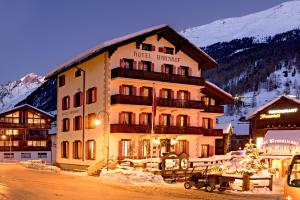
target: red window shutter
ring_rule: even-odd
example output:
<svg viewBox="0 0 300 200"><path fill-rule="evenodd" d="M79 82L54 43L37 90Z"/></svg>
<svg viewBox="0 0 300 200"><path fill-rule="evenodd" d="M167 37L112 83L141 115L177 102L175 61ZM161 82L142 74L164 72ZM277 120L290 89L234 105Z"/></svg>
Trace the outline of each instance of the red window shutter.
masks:
<svg viewBox="0 0 300 200"><path fill-rule="evenodd" d="M97 88L95 86L93 90L94 92L94 99L93 103L97 101Z"/></svg>
<svg viewBox="0 0 300 200"><path fill-rule="evenodd" d="M165 65L161 65L161 73L165 73Z"/></svg>
<svg viewBox="0 0 300 200"><path fill-rule="evenodd" d="M64 102L65 96L62 100L62 110L65 110L67 106L65 104L64 106Z"/></svg>
<svg viewBox="0 0 300 200"><path fill-rule="evenodd" d="M82 117L80 115L79 120L79 129L82 130Z"/></svg>
<svg viewBox="0 0 300 200"><path fill-rule="evenodd" d="M139 116L139 125L144 125L142 124L143 120L143 113L140 113Z"/></svg>
<svg viewBox="0 0 300 200"><path fill-rule="evenodd" d="M125 64L124 59L120 59L120 67L123 68L125 67Z"/></svg>
<svg viewBox="0 0 300 200"><path fill-rule="evenodd" d="M142 62L139 61L138 64L138 68L139 70L143 70L142 66Z"/></svg>
<svg viewBox="0 0 300 200"><path fill-rule="evenodd" d="M132 113L131 117L132 117L131 121L133 125L135 125L136 115L135 113Z"/></svg>
<svg viewBox="0 0 300 200"><path fill-rule="evenodd" d="M174 92L175 91L171 90L171 99L174 99Z"/></svg>
<svg viewBox="0 0 300 200"><path fill-rule="evenodd" d="M144 94L144 87L140 87L140 96L143 96Z"/></svg>
<svg viewBox="0 0 300 200"><path fill-rule="evenodd" d="M175 152L178 156L180 153L179 143L178 141L175 145Z"/></svg>
<svg viewBox="0 0 300 200"><path fill-rule="evenodd" d="M69 142L66 142L66 158L69 158Z"/></svg>
<svg viewBox="0 0 300 200"><path fill-rule="evenodd" d="M163 91L164 90L160 89L160 98L163 98Z"/></svg>
<svg viewBox="0 0 300 200"><path fill-rule="evenodd" d="M120 112L119 115L119 124L123 124L123 122L122 117L123 119L122 114L124 113Z"/></svg>
<svg viewBox="0 0 300 200"><path fill-rule="evenodd" d="M92 103L88 100L90 100L89 95L90 94L89 90L86 90L86 103L88 104Z"/></svg>
<svg viewBox="0 0 300 200"><path fill-rule="evenodd" d="M163 119L162 115L159 115L159 125L162 126L163 124Z"/></svg>
<svg viewBox="0 0 300 200"><path fill-rule="evenodd" d="M182 75L181 72L181 67L179 66L177 70L178 72L177 73L178 75Z"/></svg>
<svg viewBox="0 0 300 200"><path fill-rule="evenodd" d="M70 107L70 97L68 95L67 100L67 109L71 108Z"/></svg>
<svg viewBox="0 0 300 200"><path fill-rule="evenodd" d="M190 141L186 140L186 144L185 149L186 147L185 151L188 155L189 153L189 142Z"/></svg>
<svg viewBox="0 0 300 200"><path fill-rule="evenodd" d="M133 91L132 92L133 96L136 96L136 92L137 88L135 87L132 88Z"/></svg>
<svg viewBox="0 0 300 200"><path fill-rule="evenodd" d="M75 121L76 121L74 117L73 119L73 130L75 130Z"/></svg>
<svg viewBox="0 0 300 200"><path fill-rule="evenodd" d="M190 66L189 71L189 76L192 76L192 68Z"/></svg>
<svg viewBox="0 0 300 200"><path fill-rule="evenodd" d="M164 52L164 47L159 47L159 52Z"/></svg>
<svg viewBox="0 0 300 200"><path fill-rule="evenodd" d="M119 160L123 159L122 155L123 145L122 141L120 140L118 143L118 158Z"/></svg>
<svg viewBox="0 0 300 200"><path fill-rule="evenodd" d="M174 121L174 117L175 116L171 115L170 120L170 126L175 126Z"/></svg>
<svg viewBox="0 0 300 200"><path fill-rule="evenodd" d="M176 125L179 126L180 126L180 115L177 115L176 120Z"/></svg>
<svg viewBox="0 0 300 200"><path fill-rule="evenodd" d="M190 116L187 116L187 125L189 128L190 124Z"/></svg>
<svg viewBox="0 0 300 200"><path fill-rule="evenodd" d="M177 99L180 99L180 91L177 91Z"/></svg>
<svg viewBox="0 0 300 200"><path fill-rule="evenodd" d="M134 154L134 148L135 144L134 146L134 141L131 140L129 144L130 156L130 158L133 158Z"/></svg>
<svg viewBox="0 0 300 200"><path fill-rule="evenodd" d="M210 145L209 146L209 154L210 158L212 156L214 156L214 146Z"/></svg>
<svg viewBox="0 0 300 200"><path fill-rule="evenodd" d="M122 95L123 95L123 86L121 84L119 87L119 94Z"/></svg>
<svg viewBox="0 0 300 200"><path fill-rule="evenodd" d="M167 48L163 47L163 53L166 53L166 49Z"/></svg>
<svg viewBox="0 0 300 200"><path fill-rule="evenodd" d="M74 94L73 96L73 107L75 107L76 103L76 99Z"/></svg>
<svg viewBox="0 0 300 200"><path fill-rule="evenodd" d="M177 74L177 70L176 72L177 67L175 66L173 66L173 74Z"/></svg>
<svg viewBox="0 0 300 200"><path fill-rule="evenodd" d="M70 129L70 121L71 120L67 119L67 131L71 130Z"/></svg>
<svg viewBox="0 0 300 200"><path fill-rule="evenodd" d="M80 106L82 106L83 102L83 97L82 99L83 95L81 91L80 93Z"/></svg>
<svg viewBox="0 0 300 200"><path fill-rule="evenodd" d="M212 129L213 129L213 124L214 126L213 122L214 124L214 120L212 119L210 119L210 123L209 128Z"/></svg>
<svg viewBox="0 0 300 200"><path fill-rule="evenodd" d="M191 92L188 92L188 96L187 99L190 100L191 98Z"/></svg>
<svg viewBox="0 0 300 200"><path fill-rule="evenodd" d="M151 71L154 71L154 63L151 63Z"/></svg>
<svg viewBox="0 0 300 200"><path fill-rule="evenodd" d="M138 159L142 159L143 157L143 140L139 140L138 143Z"/></svg>
<svg viewBox="0 0 300 200"><path fill-rule="evenodd" d="M133 69L137 69L137 61L134 61L133 64Z"/></svg>
<svg viewBox="0 0 300 200"><path fill-rule="evenodd" d="M150 50L155 51L155 47L156 46L152 45L152 49Z"/></svg>

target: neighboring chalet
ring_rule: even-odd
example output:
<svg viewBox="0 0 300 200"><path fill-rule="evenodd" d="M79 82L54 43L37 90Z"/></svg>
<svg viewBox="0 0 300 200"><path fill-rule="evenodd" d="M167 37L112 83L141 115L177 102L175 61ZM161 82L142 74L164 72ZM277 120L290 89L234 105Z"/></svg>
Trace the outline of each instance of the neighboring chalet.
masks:
<svg viewBox="0 0 300 200"><path fill-rule="evenodd" d="M216 128L216 116L222 116L224 111L223 104L233 102L232 96L211 83L205 81L202 75L204 70L216 67L217 63L212 58L167 25L160 25L108 41L85 52L60 66L48 74L47 78L56 77L58 81L57 90L57 164L63 168L70 168L85 169L90 166L99 166L108 159L113 160L131 158L136 159L154 157L160 157L168 152L186 153L193 157L206 157L214 155L216 151L224 151L223 142L223 130ZM153 98L156 102L156 116L152 116ZM155 123L152 136L150 136L153 118ZM152 142L154 151L149 150Z"/></svg>
<svg viewBox="0 0 300 200"><path fill-rule="evenodd" d="M48 132L51 127L51 121L53 120L53 116L48 113L27 104L10 109L4 112L0 113L0 160L10 159L15 160L43 160L48 162L52 162L51 147L51 138L48 134Z"/></svg>

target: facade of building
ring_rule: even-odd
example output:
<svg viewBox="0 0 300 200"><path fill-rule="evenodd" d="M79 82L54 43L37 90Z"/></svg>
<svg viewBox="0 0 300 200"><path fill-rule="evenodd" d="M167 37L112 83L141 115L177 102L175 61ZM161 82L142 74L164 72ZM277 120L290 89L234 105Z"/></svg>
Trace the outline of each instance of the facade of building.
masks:
<svg viewBox="0 0 300 200"><path fill-rule="evenodd" d="M250 132L252 138L255 142L257 146L262 152L264 156L269 162L272 168L276 169L278 172L278 177L283 177L287 168L289 160L293 154L300 152L300 101L294 98L288 96L284 96L280 96L269 103L263 106L250 115L248 119L250 122Z"/></svg>
<svg viewBox="0 0 300 200"><path fill-rule="evenodd" d="M14 108L4 112L0 113L0 160L43 160L47 162L52 162L51 139L48 132L51 127L51 123L53 116L41 110L26 104Z"/></svg>
<svg viewBox="0 0 300 200"><path fill-rule="evenodd" d="M207 157L215 154L216 148L224 148L216 143L222 143L223 134L222 130L216 129L216 117L223 115L223 103L232 103L232 97L214 85L202 79L202 71L217 66L216 62L206 54L192 44L167 25L161 25L106 42L65 63L49 73L47 78L56 77L58 81L57 100L57 164L62 167L68 167L85 168L108 159L113 160L128 158L149 158L151 154L150 149L153 143L153 157L159 157L168 152L186 152L192 157ZM153 102L156 102L155 116L152 118ZM151 134L153 118L155 123L152 134Z"/></svg>

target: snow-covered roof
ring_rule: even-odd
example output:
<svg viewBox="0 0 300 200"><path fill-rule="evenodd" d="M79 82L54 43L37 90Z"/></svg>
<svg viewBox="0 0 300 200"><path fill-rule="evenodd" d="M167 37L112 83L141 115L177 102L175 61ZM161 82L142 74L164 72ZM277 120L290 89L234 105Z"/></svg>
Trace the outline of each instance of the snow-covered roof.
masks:
<svg viewBox="0 0 300 200"><path fill-rule="evenodd" d="M205 86L201 91L206 94L207 93L209 93L211 95L216 96L221 99L228 103L233 103L233 99L232 95L228 93L213 83L209 81L206 80L205 82Z"/></svg>
<svg viewBox="0 0 300 200"><path fill-rule="evenodd" d="M294 102L300 104L300 101L294 98L287 95L282 95L280 96L279 96L273 100L268 103L265 104L247 116L246 119L248 119L248 120L252 118L257 114L262 111L266 109L273 104L283 98L285 98Z"/></svg>
<svg viewBox="0 0 300 200"><path fill-rule="evenodd" d="M216 124L216 129L222 129L223 131L223 133L228 134L230 130L230 129L232 126L232 124L230 123L225 123L221 124Z"/></svg>
<svg viewBox="0 0 300 200"><path fill-rule="evenodd" d="M264 144L270 146L274 145L278 145L291 146L289 145L295 146L300 145L300 130L268 130L265 136L264 140Z"/></svg>
<svg viewBox="0 0 300 200"><path fill-rule="evenodd" d="M28 104L24 104L16 107L11 108L1 112L0 115L16 110L17 110L24 107L30 107L30 108L46 115L52 118L54 118L54 116L50 114L49 113L44 111L40 109L35 107Z"/></svg>
<svg viewBox="0 0 300 200"><path fill-rule="evenodd" d="M170 36L169 40L177 40L181 46L181 50L190 55L194 55L194 59L201 61L202 64L205 63L207 64L201 66L209 68L217 66L217 62L207 54L192 43L174 30L169 26L164 24L162 25L155 26L148 28L144 29L140 31L133 33L107 41L92 48L84 52L68 61L57 67L46 76L46 80L73 67L86 61L102 53L111 49L115 49L120 46L122 46L135 41L138 37L142 37L149 36L160 33L166 33L162 36L167 38L167 33L172 33L172 39ZM187 50L184 46L185 45L191 49Z"/></svg>

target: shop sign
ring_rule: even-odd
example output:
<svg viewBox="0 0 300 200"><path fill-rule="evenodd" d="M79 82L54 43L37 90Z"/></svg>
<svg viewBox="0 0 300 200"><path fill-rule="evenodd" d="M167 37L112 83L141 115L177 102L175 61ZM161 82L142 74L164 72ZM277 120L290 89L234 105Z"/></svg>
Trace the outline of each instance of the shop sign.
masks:
<svg viewBox="0 0 300 200"><path fill-rule="evenodd" d="M279 114L261 114L260 117L260 119L270 119L275 118L279 118L282 116Z"/></svg>
<svg viewBox="0 0 300 200"><path fill-rule="evenodd" d="M162 170L165 171L176 171L187 170L189 166L189 155L185 153L180 153L182 154L178 155L174 152L171 152L162 157Z"/></svg>
<svg viewBox="0 0 300 200"><path fill-rule="evenodd" d="M169 159L165 159L165 170L178 170L179 168L179 158L170 159L169 157Z"/></svg>
<svg viewBox="0 0 300 200"><path fill-rule="evenodd" d="M143 58L153 60L153 58L156 58L156 60L166 62L170 62L179 63L181 60L181 58L173 56L165 55L161 55L157 54L157 55L153 57L153 55L149 53L145 52L134 51L133 54L133 56L139 58Z"/></svg>
<svg viewBox="0 0 300 200"><path fill-rule="evenodd" d="M296 108L286 108L288 109L284 109L270 110L269 109L268 114L282 114L289 113L293 113L297 112L298 109Z"/></svg>
<svg viewBox="0 0 300 200"><path fill-rule="evenodd" d="M295 145L299 145L299 142L297 141L285 139L269 139L269 141L265 144L280 144Z"/></svg>

